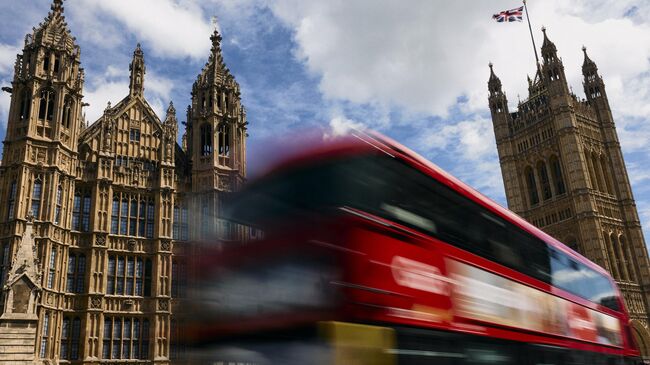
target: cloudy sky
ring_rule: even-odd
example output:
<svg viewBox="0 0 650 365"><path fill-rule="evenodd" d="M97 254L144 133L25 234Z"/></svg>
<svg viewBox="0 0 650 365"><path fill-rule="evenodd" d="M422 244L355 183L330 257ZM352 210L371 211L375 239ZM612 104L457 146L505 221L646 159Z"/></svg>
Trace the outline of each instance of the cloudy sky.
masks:
<svg viewBox="0 0 650 365"><path fill-rule="evenodd" d="M258 146L291 132L317 126L339 129L351 125L362 125L381 131L413 149L504 205L505 198L487 102L488 62L492 61L509 97L511 111L527 94L526 74L534 75L534 57L526 23L500 24L490 19L493 13L521 5L517 1L349 0L312 1L300 0L66 0L65 17L82 50L82 63L86 70L86 120L95 122L108 101L115 103L128 94L128 66L135 44L140 41L147 61L146 96L160 116L171 99L177 107L180 121L190 98L191 84L207 59L210 47L211 18L216 15L223 38L224 59L240 84L250 124L249 159L254 163ZM541 46L541 26L545 25L564 62L566 73L575 93L584 97L581 81L582 45L586 46L604 78L646 235L650 232L650 163L650 2L626 0L528 0L537 46ZM20 52L25 35L44 18L49 10L50 0L0 0L0 85L10 85L16 53ZM4 139L9 96L3 92L0 96L0 139Z"/></svg>

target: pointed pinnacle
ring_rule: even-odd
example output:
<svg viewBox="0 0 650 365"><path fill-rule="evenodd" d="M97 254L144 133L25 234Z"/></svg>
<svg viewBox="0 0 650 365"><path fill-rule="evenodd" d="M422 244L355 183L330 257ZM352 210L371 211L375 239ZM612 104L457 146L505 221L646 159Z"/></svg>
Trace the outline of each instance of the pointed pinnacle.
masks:
<svg viewBox="0 0 650 365"><path fill-rule="evenodd" d="M51 6L51 10L55 13L62 13L64 9L63 6L63 0L53 0L53 2Z"/></svg>

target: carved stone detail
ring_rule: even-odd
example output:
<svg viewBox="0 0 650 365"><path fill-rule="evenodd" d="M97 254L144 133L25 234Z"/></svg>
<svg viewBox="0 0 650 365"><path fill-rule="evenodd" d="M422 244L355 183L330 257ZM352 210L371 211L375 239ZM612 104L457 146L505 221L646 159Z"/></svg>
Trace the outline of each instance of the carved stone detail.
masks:
<svg viewBox="0 0 650 365"><path fill-rule="evenodd" d="M169 240L162 240L160 246L161 251L171 251L171 241Z"/></svg>
<svg viewBox="0 0 650 365"><path fill-rule="evenodd" d="M90 307L94 309L101 309L102 307L102 303L103 301L101 296L92 296L90 300Z"/></svg>

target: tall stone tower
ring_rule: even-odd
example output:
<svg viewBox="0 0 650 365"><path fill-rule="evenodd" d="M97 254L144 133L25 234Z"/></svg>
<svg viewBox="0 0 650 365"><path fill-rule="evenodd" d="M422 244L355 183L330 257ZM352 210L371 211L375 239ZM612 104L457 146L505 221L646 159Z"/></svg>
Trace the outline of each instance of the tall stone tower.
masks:
<svg viewBox="0 0 650 365"><path fill-rule="evenodd" d="M245 110L241 103L239 85L224 63L220 43L222 38L216 29L211 37L212 47L208 62L198 76L192 87L192 102L187 111L186 133L187 153L190 158L192 167L192 189L194 200L193 204L195 211L200 212L202 218L200 222L196 222L195 233L198 239L217 236L226 240L239 235L238 229L220 218L224 194L238 189L245 179L246 163L246 148L245 143L247 127Z"/></svg>
<svg viewBox="0 0 650 365"><path fill-rule="evenodd" d="M516 111L510 113L506 96L491 64L488 85L490 107L508 205L510 209L609 271L618 283L630 314L636 338L644 356L650 357L650 265L647 251L604 84L595 64L588 56L584 48L584 62L582 68L586 100L578 98L568 86L562 60L543 28L544 39L541 51L543 61L534 79L528 79L529 97L518 104Z"/></svg>
<svg viewBox="0 0 650 365"><path fill-rule="evenodd" d="M70 238L68 212L63 208L71 205L75 189L75 173L77 168L78 140L82 125L80 116L84 74L80 64L80 50L68 28L63 15L62 0L54 0L47 18L31 33L26 36L22 53L17 57L11 90L11 101L0 176L0 189L3 203L0 207L0 280L3 284L0 305L0 341L7 344L0 353L0 362L28 363L39 357L48 357L53 344L51 334L62 319L53 311L41 310L43 306L54 308L61 314L64 298L60 294L61 263L68 257L68 249L60 243Z"/></svg>

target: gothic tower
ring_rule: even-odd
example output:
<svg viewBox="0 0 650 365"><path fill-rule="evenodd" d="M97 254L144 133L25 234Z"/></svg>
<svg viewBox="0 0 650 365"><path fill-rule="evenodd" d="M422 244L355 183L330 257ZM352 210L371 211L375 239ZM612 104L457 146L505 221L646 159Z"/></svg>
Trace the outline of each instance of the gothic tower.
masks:
<svg viewBox="0 0 650 365"><path fill-rule="evenodd" d="M171 101L163 119L158 116L145 98L146 74L145 53L138 43L129 65L129 87L124 98L114 105L108 104L100 118L86 128L81 116L84 73L80 65L80 52L64 21L62 0L54 0L49 15L26 39L22 53L17 58L12 86L1 88L12 94L0 175L0 364L49 364L61 362L72 364L128 363L169 365L183 356L178 323L188 270L179 256L189 255L189 239L213 238L218 231L222 238L244 237L245 229L220 219L220 205L224 194L239 187L245 178L246 116L239 100L239 86L223 63L218 32L213 35L210 60L194 84L183 149L176 143L178 131L177 111Z"/></svg>
<svg viewBox="0 0 650 365"><path fill-rule="evenodd" d="M202 219L195 228L196 237L205 239L216 236L229 240L239 234L234 227L220 218L224 194L238 189L245 179L246 163L246 150L245 146L247 126L245 110L241 103L239 85L224 63L220 43L222 38L216 29L211 37L212 47L208 62L196 79L192 88L192 102L187 111L186 136L187 140L187 153L191 160L192 168L192 190L195 194L195 211L200 212Z"/></svg>
<svg viewBox="0 0 650 365"><path fill-rule="evenodd" d="M78 150L77 141L82 128L81 113L84 72L80 65L80 51L65 22L62 0L54 0L48 15L42 23L26 36L22 53L17 56L12 86L4 89L12 93L0 177L0 195L4 204L0 208L0 283L3 283L0 305L0 338L19 337L0 353L0 363L9 361L13 363L30 362L37 358L51 358L51 335L61 319L63 297L60 290L61 263L67 258L68 248L63 242L68 239L69 219L67 210L73 199Z"/></svg>
<svg viewBox="0 0 650 365"><path fill-rule="evenodd" d="M542 62L534 79L529 79L529 94L526 100L519 102L516 111L510 112L499 80L490 64L489 101L508 205L510 209L609 271L617 282L623 294L637 341L645 357L650 357L650 265L647 251L604 84L595 64L584 52L583 72L586 100L578 98L569 88L561 59L554 44L543 29Z"/></svg>

